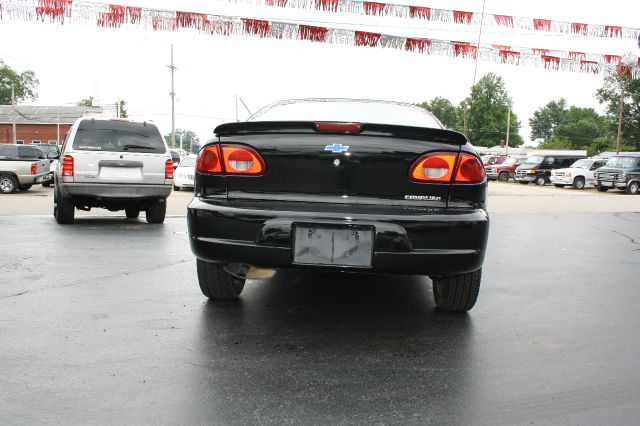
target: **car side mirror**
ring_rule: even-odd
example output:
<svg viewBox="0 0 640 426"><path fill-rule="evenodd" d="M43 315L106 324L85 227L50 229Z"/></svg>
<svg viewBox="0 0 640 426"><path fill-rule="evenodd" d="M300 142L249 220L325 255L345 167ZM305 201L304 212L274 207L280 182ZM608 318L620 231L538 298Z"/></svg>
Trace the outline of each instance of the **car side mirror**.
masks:
<svg viewBox="0 0 640 426"><path fill-rule="evenodd" d="M58 159L60 158L60 154L52 151L47 153L47 158L50 159Z"/></svg>

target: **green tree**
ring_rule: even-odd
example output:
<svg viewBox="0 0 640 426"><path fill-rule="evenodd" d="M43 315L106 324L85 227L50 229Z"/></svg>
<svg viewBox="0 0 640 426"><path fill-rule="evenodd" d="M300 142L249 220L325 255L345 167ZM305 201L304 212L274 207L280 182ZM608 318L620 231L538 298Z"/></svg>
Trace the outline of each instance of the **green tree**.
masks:
<svg viewBox="0 0 640 426"><path fill-rule="evenodd" d="M633 79L623 75L619 75L616 71L612 70L605 74L603 85L596 93L596 97L600 103L605 105L606 109L606 116L609 122L610 133L617 136L619 107L620 101L621 87L624 91L622 130L622 144L633 146L635 150L640 150L640 79Z"/></svg>
<svg viewBox="0 0 640 426"><path fill-rule="evenodd" d="M606 119L598 114L593 108L583 108L571 106L563 115L562 121L555 126L553 133L554 138L560 138L568 141L572 149L584 149L593 143L595 139L605 136L607 132L608 123Z"/></svg>
<svg viewBox="0 0 640 426"><path fill-rule="evenodd" d="M78 106L92 107L93 105L94 98L95 97L91 96L87 98L84 98L76 103L77 107Z"/></svg>
<svg viewBox="0 0 640 426"><path fill-rule="evenodd" d="M567 139L559 137L552 137L551 139L543 141L542 143L538 145L537 149L564 149L566 150L573 149L571 142Z"/></svg>
<svg viewBox="0 0 640 426"><path fill-rule="evenodd" d="M189 151L190 148L192 153L197 153L199 150L199 138L192 130L175 129L175 148L180 148L180 138L182 135L182 148ZM164 136L165 140L170 147L171 145L171 133Z"/></svg>
<svg viewBox="0 0 640 426"><path fill-rule="evenodd" d="M490 147L499 144L501 140L506 140L508 113L512 103L501 77L493 73L488 73L479 80L472 88L468 106L468 122L469 130L467 136L474 145ZM511 112L509 145L514 147L522 145L523 140L518 131L520 124L515 113Z"/></svg>
<svg viewBox="0 0 640 426"><path fill-rule="evenodd" d="M0 59L0 105L8 105L12 103L11 98L11 86L14 85L14 93L16 105L28 99L35 100L38 98L37 89L39 85L39 81L36 77L34 72L30 70L25 71L20 74L8 66Z"/></svg>
<svg viewBox="0 0 640 426"><path fill-rule="evenodd" d="M446 128L458 130L460 127L458 120L458 115L455 107L449 100L442 97L436 97L430 101L419 104L417 105L429 111L439 119Z"/></svg>
<svg viewBox="0 0 640 426"><path fill-rule="evenodd" d="M126 102L123 100L119 100L117 104L118 109L119 113L119 118L128 118L128 114L126 108Z"/></svg>
<svg viewBox="0 0 640 426"><path fill-rule="evenodd" d="M551 101L546 105L535 111L533 116L529 121L531 129L530 137L532 140L539 139L544 139L544 141L550 141L554 134L554 128L562 122L567 108L567 104L565 98L559 98L561 99Z"/></svg>

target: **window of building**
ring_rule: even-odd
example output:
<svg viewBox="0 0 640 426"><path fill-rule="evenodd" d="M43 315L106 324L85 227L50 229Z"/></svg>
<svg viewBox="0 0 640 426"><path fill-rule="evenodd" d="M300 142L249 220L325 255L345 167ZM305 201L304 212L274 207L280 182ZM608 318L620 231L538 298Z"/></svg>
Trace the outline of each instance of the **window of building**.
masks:
<svg viewBox="0 0 640 426"><path fill-rule="evenodd" d="M32 144L41 144L41 140L32 140Z"/></svg>
<svg viewBox="0 0 640 426"><path fill-rule="evenodd" d="M57 145L57 141L55 140L49 140L48 143L50 145Z"/></svg>
<svg viewBox="0 0 640 426"><path fill-rule="evenodd" d="M24 141L22 140L16 140L16 144L24 144Z"/></svg>

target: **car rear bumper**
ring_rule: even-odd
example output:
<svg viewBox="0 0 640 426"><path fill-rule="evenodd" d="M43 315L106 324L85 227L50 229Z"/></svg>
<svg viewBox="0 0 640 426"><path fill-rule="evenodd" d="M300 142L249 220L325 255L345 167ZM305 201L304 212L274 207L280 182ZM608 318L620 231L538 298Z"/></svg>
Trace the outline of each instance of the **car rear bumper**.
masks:
<svg viewBox="0 0 640 426"><path fill-rule="evenodd" d="M412 212L405 209L391 208L385 213L380 213L380 207L362 208L346 208L342 206L334 210L327 206L320 206L301 203L290 203L290 209L268 203L248 205L231 204L225 201L203 201L195 197L188 209L189 234L192 251L198 258L212 262L236 262L271 268L294 268L343 270L426 275L448 275L478 270L483 264L490 220L485 209L416 209ZM351 266L296 264L293 259L294 226L301 224L306 226L353 227L363 226L373 228L373 249L371 267Z"/></svg>
<svg viewBox="0 0 640 426"><path fill-rule="evenodd" d="M47 175L50 173L49 172L43 173L35 175L18 175L18 181L20 185L32 185L42 183L42 182L47 180Z"/></svg>
<svg viewBox="0 0 640 426"><path fill-rule="evenodd" d="M171 185L153 185L119 184L98 184L76 183L66 183L60 185L63 195L69 197L98 198L134 199L137 198L165 198L169 196L172 188Z"/></svg>

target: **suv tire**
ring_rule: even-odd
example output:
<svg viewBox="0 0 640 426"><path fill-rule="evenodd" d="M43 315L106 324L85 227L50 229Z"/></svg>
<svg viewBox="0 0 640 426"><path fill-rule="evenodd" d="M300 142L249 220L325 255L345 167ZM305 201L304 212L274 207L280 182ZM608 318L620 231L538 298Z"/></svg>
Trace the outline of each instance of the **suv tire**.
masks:
<svg viewBox="0 0 640 426"><path fill-rule="evenodd" d="M510 176L509 172L503 171L505 172L500 172L498 176L498 180L502 182L508 182L510 177Z"/></svg>
<svg viewBox="0 0 640 426"><path fill-rule="evenodd" d="M136 207L128 207L126 208L125 209L125 213L127 218L134 219L138 218L140 213L139 209Z"/></svg>
<svg viewBox="0 0 640 426"><path fill-rule="evenodd" d="M640 183L639 183L636 181L634 181L627 185L625 192L628 194L636 194L639 192L640 188Z"/></svg>
<svg viewBox="0 0 640 426"><path fill-rule="evenodd" d="M160 199L150 203L147 208L146 213L146 219L148 223L153 224L159 224L164 222L166 214L166 199Z"/></svg>
<svg viewBox="0 0 640 426"><path fill-rule="evenodd" d="M54 198L54 216L57 223L62 224L69 224L73 223L75 214L75 206L71 199L61 196L57 189Z"/></svg>
<svg viewBox="0 0 640 426"><path fill-rule="evenodd" d="M32 185L21 185L17 188L21 191L27 191L32 188Z"/></svg>
<svg viewBox="0 0 640 426"><path fill-rule="evenodd" d="M584 189L585 185L585 179L582 177L576 177L573 182L573 188L581 190Z"/></svg>
<svg viewBox="0 0 640 426"><path fill-rule="evenodd" d="M608 187L604 187L598 184L596 184L596 190L599 192L607 192L609 188Z"/></svg>
<svg viewBox="0 0 640 426"><path fill-rule="evenodd" d="M202 292L208 298L220 300L234 300L238 298L244 287L246 280L235 277L226 272L224 268L224 264L218 263L207 262L197 258L197 272L199 285Z"/></svg>
<svg viewBox="0 0 640 426"><path fill-rule="evenodd" d="M546 180L544 176L540 175L535 178L535 184L540 186L544 186L546 182Z"/></svg>
<svg viewBox="0 0 640 426"><path fill-rule="evenodd" d="M445 277L433 277L432 280L434 299L439 309L452 312L466 312L474 306L478 297L481 280L481 275L482 269L468 273Z"/></svg>
<svg viewBox="0 0 640 426"><path fill-rule="evenodd" d="M560 188L564 188L565 185L563 184L554 184L555 187Z"/></svg>
<svg viewBox="0 0 640 426"><path fill-rule="evenodd" d="M181 189L181 187L179 187L174 184L173 186L173 190L176 191L180 191Z"/></svg>
<svg viewBox="0 0 640 426"><path fill-rule="evenodd" d="M18 187L18 182L16 178L10 175L2 175L0 178L0 192L8 194L15 192Z"/></svg>
<svg viewBox="0 0 640 426"><path fill-rule="evenodd" d="M519 181L520 184L527 185L529 184L529 181Z"/></svg>

